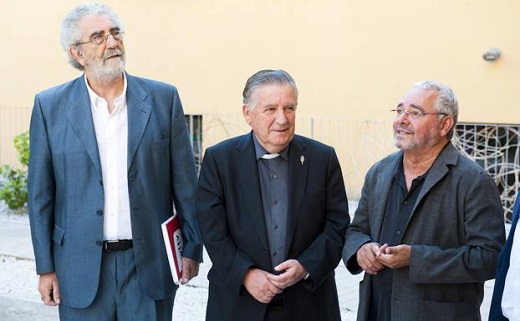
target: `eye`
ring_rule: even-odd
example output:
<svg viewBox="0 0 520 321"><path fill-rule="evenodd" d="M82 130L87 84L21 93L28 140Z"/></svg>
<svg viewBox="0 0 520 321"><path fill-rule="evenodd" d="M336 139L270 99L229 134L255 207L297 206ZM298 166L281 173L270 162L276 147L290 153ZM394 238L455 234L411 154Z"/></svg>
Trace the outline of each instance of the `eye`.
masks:
<svg viewBox="0 0 520 321"><path fill-rule="evenodd" d="M395 111L397 116L401 116L403 114L404 110L402 109L396 109Z"/></svg>
<svg viewBox="0 0 520 321"><path fill-rule="evenodd" d="M422 115L423 114L419 111L411 111L410 114L412 118L417 119L421 117Z"/></svg>
<svg viewBox="0 0 520 321"><path fill-rule="evenodd" d="M115 40L119 40L121 35L121 34L120 30L114 30L110 32L113 37Z"/></svg>
<svg viewBox="0 0 520 321"><path fill-rule="evenodd" d="M102 42L103 38L104 38L103 35L98 33L99 34L94 34L91 38L92 41L96 43L98 43Z"/></svg>

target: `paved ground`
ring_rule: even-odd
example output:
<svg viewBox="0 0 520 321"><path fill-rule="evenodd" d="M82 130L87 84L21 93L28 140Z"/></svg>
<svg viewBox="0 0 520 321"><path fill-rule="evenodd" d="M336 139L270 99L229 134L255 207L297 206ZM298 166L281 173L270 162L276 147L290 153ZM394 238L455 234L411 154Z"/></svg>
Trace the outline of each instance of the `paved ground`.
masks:
<svg viewBox="0 0 520 321"><path fill-rule="evenodd" d="M0 321L58 321L57 309L45 306L41 303L36 288L38 280L34 269L34 258L30 238L29 224L26 217L17 217L0 214ZM209 259L206 255L205 263L201 265L200 275L186 286L181 287L178 291L173 314L175 321L191 321L204 320L208 284L206 276L211 264ZM345 268L341 262L336 271L336 278L338 286L342 320L347 321L355 320L358 298L358 285L361 275L352 276ZM493 282L489 281L486 285L485 301L481 309L483 320L487 320L489 305Z"/></svg>

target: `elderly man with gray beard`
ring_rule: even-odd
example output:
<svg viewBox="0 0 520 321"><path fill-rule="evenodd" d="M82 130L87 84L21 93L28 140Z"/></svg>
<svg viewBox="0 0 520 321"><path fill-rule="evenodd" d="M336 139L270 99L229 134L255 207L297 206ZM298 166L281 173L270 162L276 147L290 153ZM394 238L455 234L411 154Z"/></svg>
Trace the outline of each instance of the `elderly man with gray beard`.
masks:
<svg viewBox="0 0 520 321"><path fill-rule="evenodd" d="M477 164L460 153L450 142L458 118L458 102L452 90L443 84L432 81L425 81L416 84L407 92L392 111L395 117L393 123L395 144L399 151L386 157L374 165L367 173L358 207L352 222L347 231L343 259L350 272L355 273L365 272L365 276L360 285L360 300L357 321L437 321L442 320L475 321L480 320L480 306L482 302L484 281L493 278L498 255L504 242L503 212L497 187L491 177Z"/></svg>
<svg viewBox="0 0 520 321"><path fill-rule="evenodd" d="M175 208L179 216L184 239L182 284L197 275L202 255L202 245L194 215L194 197L196 174L193 156L182 107L176 88L167 84L132 76L125 71L124 27L116 14L104 5L91 3L78 6L65 17L61 30L61 42L73 66L85 73L76 79L36 94L30 128L29 213L41 298L46 305L59 305L60 319L74 321L101 320L164 321L171 320L176 287L171 276L161 231L161 224L171 216Z"/></svg>

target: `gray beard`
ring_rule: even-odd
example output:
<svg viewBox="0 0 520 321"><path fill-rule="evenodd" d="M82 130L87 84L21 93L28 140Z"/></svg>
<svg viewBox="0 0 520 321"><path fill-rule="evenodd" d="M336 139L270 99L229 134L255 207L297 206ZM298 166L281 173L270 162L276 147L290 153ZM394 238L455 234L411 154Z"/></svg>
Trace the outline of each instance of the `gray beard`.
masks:
<svg viewBox="0 0 520 321"><path fill-rule="evenodd" d="M93 68L90 74L90 76L93 81L101 83L114 81L121 77L125 67L125 61L124 57L121 57L118 62L110 62L109 64L96 66L96 68Z"/></svg>

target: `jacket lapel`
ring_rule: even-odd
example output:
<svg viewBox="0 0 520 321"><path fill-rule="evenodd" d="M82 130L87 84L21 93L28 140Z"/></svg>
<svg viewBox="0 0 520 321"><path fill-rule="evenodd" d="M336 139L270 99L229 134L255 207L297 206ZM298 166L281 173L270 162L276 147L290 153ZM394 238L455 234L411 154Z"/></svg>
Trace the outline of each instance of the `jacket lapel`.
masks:
<svg viewBox="0 0 520 321"><path fill-rule="evenodd" d="M459 155L459 153L453 145L450 142L439 155L430 169L423 186L417 199L411 214L405 226L405 230L415 213L418 205L422 200L429 192L444 176L448 174L448 165L456 165Z"/></svg>
<svg viewBox="0 0 520 321"><path fill-rule="evenodd" d="M250 134L244 135L237 145L236 148L236 163L237 173L239 188L242 192L239 194L243 196L248 206L248 212L252 221L254 222L257 234L262 243L263 248L268 249L268 245L266 228L264 216L259 175L254 145L251 132Z"/></svg>
<svg viewBox="0 0 520 321"><path fill-rule="evenodd" d="M382 225L384 218L390 187L392 183L395 171L398 165L398 163L402 158L402 152L399 152L392 155L393 158L389 165L384 167L379 167L380 175L376 175L378 178L376 184L375 190L374 205L373 212L374 218L371 222L371 237L376 240L378 240L380 236Z"/></svg>
<svg viewBox="0 0 520 321"><path fill-rule="evenodd" d="M152 109L152 105L146 101L147 93L137 82L134 76L127 74L127 98L128 130L128 151L127 166L129 170L137 150L137 149L145 131Z"/></svg>
<svg viewBox="0 0 520 321"><path fill-rule="evenodd" d="M75 80L68 103L70 106L67 113L67 117L78 138L85 149L90 159L97 169L101 170L99 155L96 137L90 105L90 100L85 82L84 81L84 75Z"/></svg>
<svg viewBox="0 0 520 321"><path fill-rule="evenodd" d="M312 161L311 156L306 153L306 146L304 141L299 136L295 136L290 144L289 153L289 206L287 224L287 239L286 256L291 246L292 240L299 216L301 212L301 208L305 196L305 192L307 184L308 174Z"/></svg>

